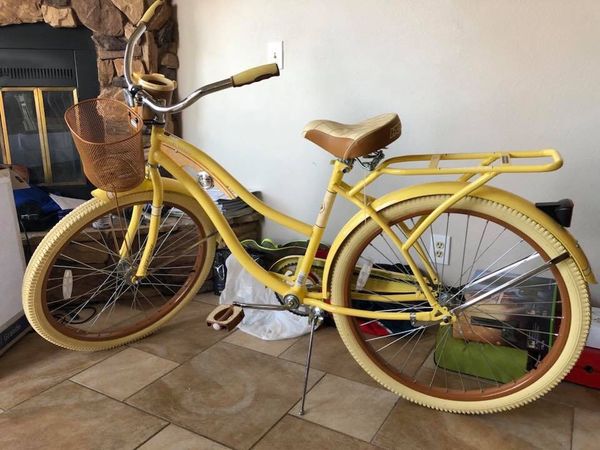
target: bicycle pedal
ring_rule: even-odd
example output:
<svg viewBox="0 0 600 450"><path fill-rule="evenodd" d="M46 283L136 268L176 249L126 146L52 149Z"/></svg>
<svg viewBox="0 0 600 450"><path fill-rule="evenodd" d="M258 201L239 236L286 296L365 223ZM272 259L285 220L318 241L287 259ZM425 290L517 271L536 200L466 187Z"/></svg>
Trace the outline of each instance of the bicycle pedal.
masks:
<svg viewBox="0 0 600 450"><path fill-rule="evenodd" d="M207 316L207 326L211 326L216 330L226 329L227 331L231 331L233 329L241 322L244 317L244 312L242 308L234 305L219 305Z"/></svg>

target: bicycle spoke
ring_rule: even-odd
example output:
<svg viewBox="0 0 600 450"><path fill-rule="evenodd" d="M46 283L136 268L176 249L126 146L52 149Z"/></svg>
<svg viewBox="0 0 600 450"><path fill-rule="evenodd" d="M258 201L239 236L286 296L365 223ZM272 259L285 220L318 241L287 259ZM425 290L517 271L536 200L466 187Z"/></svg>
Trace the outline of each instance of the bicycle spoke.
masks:
<svg viewBox="0 0 600 450"><path fill-rule="evenodd" d="M376 250L385 258L386 258L389 263L393 266L395 266L395 263L394 263L381 252L377 249ZM414 286L418 286L418 282L415 280L406 280L406 282L407 282L414 285ZM388 270L382 266L378 264L373 264L373 266L377 268L386 271ZM397 280L389 279L391 278L383 278L389 281L397 282ZM366 259L368 258L361 257L361 258ZM412 277L412 274L408 274L411 275Z"/></svg>
<svg viewBox="0 0 600 450"><path fill-rule="evenodd" d="M118 301L121 295L123 294L133 286L127 284L124 280L120 285L116 287L115 291L113 294L105 304L105 305L99 313L97 313L94 319L91 324L93 326L107 309L113 307L114 303Z"/></svg>
<svg viewBox="0 0 600 450"><path fill-rule="evenodd" d="M400 369L400 373L404 373L404 370L406 366L410 360L411 357L418 345L422 338L425 333L425 328L422 328L419 337L416 342L411 349L411 350L405 359L403 364L401 368ZM415 374L413 374L413 378L416 375L422 366L424 364L421 364Z"/></svg>
<svg viewBox="0 0 600 450"><path fill-rule="evenodd" d="M102 242L101 242L96 239L90 234L86 231L84 230L83 232L84 236L93 241L102 247L106 249L107 254L108 254L117 258L118 259L120 258L118 254L112 250L110 248L107 243L101 230L98 231L98 233L102 239L104 241Z"/></svg>
<svg viewBox="0 0 600 450"><path fill-rule="evenodd" d="M482 346L478 346L480 354L485 361L488 367L495 378L493 379L496 381L496 385L499 385L498 381L500 378L495 372L493 365L489 361ZM497 346L492 343L486 338L480 335L473 327L471 323L467 320L466 322L471 332L486 343L490 345L495 351L500 351ZM457 321L460 331L461 335L463 336L464 342L468 342L464 338L464 334L462 330L462 326L459 321ZM501 337L501 339L505 339Z"/></svg>
<svg viewBox="0 0 600 450"><path fill-rule="evenodd" d="M81 242L74 241L71 243L91 250L102 253L106 253L107 255L112 256L116 255L115 253L109 250L107 251L94 247L90 245L87 245Z"/></svg>
<svg viewBox="0 0 600 450"><path fill-rule="evenodd" d="M91 296L91 297L84 302L78 310L74 313L74 317L80 313L92 300L98 294L100 290L105 284L105 282L103 282ZM71 319L70 323L73 319Z"/></svg>
<svg viewBox="0 0 600 450"><path fill-rule="evenodd" d="M82 298L85 297L93 291L94 291L94 296L99 294L113 289L117 284L111 284L103 287L103 289L97 290L99 288L94 288L90 290L84 294L79 295L75 297L71 297L66 302L65 299L48 302L49 305L59 303L59 306L49 311L51 314ZM88 303L91 302L92 298L88 299Z"/></svg>
<svg viewBox="0 0 600 450"><path fill-rule="evenodd" d="M379 352L398 342L408 335L413 335L417 332L421 330L421 328L413 328L415 329L409 330L403 334L392 334L385 337L400 336L399 338L385 345L377 350L375 351ZM369 341L371 340L366 340Z"/></svg>
<svg viewBox="0 0 600 450"><path fill-rule="evenodd" d="M446 225L444 237L444 246L446 252L448 249L448 234L450 221L450 217L449 214L446 214ZM444 261L442 261L442 271L441 276L440 283L438 287L438 296L443 284L443 283L445 279L444 274L446 265Z"/></svg>
<svg viewBox="0 0 600 450"><path fill-rule="evenodd" d="M470 274L471 274L475 264L479 261L495 243L502 236L506 230L507 229L502 229L500 232L492 242L479 256L475 257L473 263L465 271L460 273L460 279L462 280L462 277L468 270ZM452 286L457 286L455 281L454 285ZM469 278L467 278L468 282ZM462 281L461 283L462 286Z"/></svg>
<svg viewBox="0 0 600 450"><path fill-rule="evenodd" d="M512 250L522 241L516 244L508 250L490 265L482 271L481 277L477 279L472 281L463 287L455 294L449 299L449 302L464 292L469 286L476 285L480 279L484 278L487 271L495 264L499 261ZM500 280L505 274L503 275L486 286L486 287L479 291L479 293L484 291L490 286ZM504 266L507 267L509 266ZM501 270L503 269L498 269Z"/></svg>
<svg viewBox="0 0 600 450"><path fill-rule="evenodd" d="M438 272L436 267L435 266L435 253L432 257L428 249L428 246L425 245L423 239L423 235L419 236L418 240L421 245L421 247L426 254L433 269L434 269L436 276L438 276ZM425 217L423 215L416 225L414 219L411 218L411 222L413 226L412 231L418 226ZM406 234L405 237L407 238Z"/></svg>
<svg viewBox="0 0 600 450"><path fill-rule="evenodd" d="M451 331L450 327L447 327L447 326L442 329L446 330L444 337L442 339L444 342L442 346L442 349L440 354L439 359L442 359L443 354L446 347L446 344ZM439 363L436 363L434 371L431 380L429 384L429 387L431 387L435 378L435 376L439 367ZM439 345L438 341L435 348L434 353L437 354L438 349Z"/></svg>
<svg viewBox="0 0 600 450"><path fill-rule="evenodd" d="M77 259L68 256L63 253L62 253L58 256L61 256L81 265L84 267L71 266L67 266L55 265L54 267L70 269L84 270L86 269L95 271L99 273L107 273L107 271L105 270L99 269L94 267L90 265L77 260Z"/></svg>
<svg viewBox="0 0 600 450"><path fill-rule="evenodd" d="M464 237L461 263L460 272L459 282L458 286L462 286L462 280L464 272L464 264L466 255L467 243L467 238L469 226L470 216L467 216L467 220L466 224ZM454 282L453 287L457 286Z"/></svg>
<svg viewBox="0 0 600 450"><path fill-rule="evenodd" d="M83 279L91 277L96 275L96 273L88 273L84 275L79 275L75 277L73 277L72 282L75 282L80 281ZM62 283L61 283L47 289L47 293L55 289L63 287ZM49 278L48 281L63 281L63 277L52 277L54 278Z"/></svg>
<svg viewBox="0 0 600 450"><path fill-rule="evenodd" d="M475 254L473 260L473 262L470 267L468 277L467 275L467 280L471 280L472 272L474 268L475 264L478 259L479 250L480 250L482 242L488 226L489 224L489 220L486 220L485 226L484 226L478 243L476 249ZM485 252L485 250L482 254L482 257ZM504 232L504 230L501 231Z"/></svg>

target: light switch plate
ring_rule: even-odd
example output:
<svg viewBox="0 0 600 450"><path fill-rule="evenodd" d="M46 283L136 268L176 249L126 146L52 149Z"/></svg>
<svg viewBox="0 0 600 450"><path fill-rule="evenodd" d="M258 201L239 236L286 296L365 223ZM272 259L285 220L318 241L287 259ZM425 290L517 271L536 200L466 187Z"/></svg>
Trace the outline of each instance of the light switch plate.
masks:
<svg viewBox="0 0 600 450"><path fill-rule="evenodd" d="M272 41L267 44L267 57L269 63L276 63L281 71L284 67L283 50L283 41Z"/></svg>

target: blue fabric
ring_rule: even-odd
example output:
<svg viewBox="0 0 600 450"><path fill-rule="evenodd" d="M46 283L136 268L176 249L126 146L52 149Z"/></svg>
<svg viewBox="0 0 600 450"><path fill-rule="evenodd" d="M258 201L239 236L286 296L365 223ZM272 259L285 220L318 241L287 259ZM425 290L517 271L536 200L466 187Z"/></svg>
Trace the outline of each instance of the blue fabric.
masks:
<svg viewBox="0 0 600 450"><path fill-rule="evenodd" d="M57 203L52 200L48 193L35 186L23 189L18 189L13 191L16 208L18 209L23 205L29 203L34 203L39 206L44 214L50 214L55 213L61 210Z"/></svg>

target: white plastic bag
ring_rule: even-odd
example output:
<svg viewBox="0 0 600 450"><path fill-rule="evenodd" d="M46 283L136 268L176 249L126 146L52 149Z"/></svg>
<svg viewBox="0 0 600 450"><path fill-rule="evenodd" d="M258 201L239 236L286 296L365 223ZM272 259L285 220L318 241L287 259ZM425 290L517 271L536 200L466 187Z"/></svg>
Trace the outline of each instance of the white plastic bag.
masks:
<svg viewBox="0 0 600 450"><path fill-rule="evenodd" d="M242 331L263 340L277 340L297 337L310 332L310 326L307 317L298 316L287 311L274 311L256 310L245 308L245 316L238 328ZM247 303L264 304L280 304L274 293L271 289L264 286L249 274L231 254L226 260L227 274L225 287L220 296L220 304L230 304L235 301Z"/></svg>

